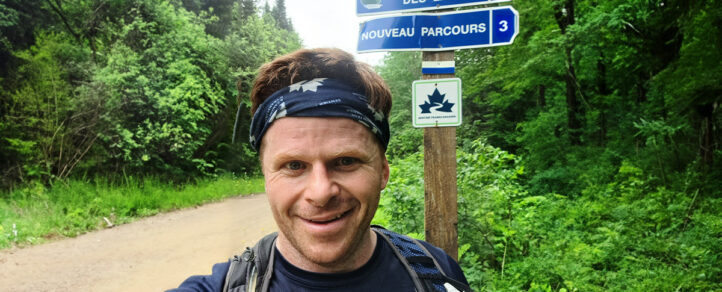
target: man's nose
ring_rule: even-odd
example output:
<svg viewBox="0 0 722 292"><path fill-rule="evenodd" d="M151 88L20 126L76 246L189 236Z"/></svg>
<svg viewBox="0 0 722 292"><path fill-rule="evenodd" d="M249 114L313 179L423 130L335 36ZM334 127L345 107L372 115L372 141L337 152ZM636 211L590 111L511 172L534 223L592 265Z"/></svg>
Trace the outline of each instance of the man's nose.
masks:
<svg viewBox="0 0 722 292"><path fill-rule="evenodd" d="M305 195L305 199L314 206L319 207L324 207L336 196L340 193L340 188L339 186L332 176L333 174L326 165L320 164L312 166L311 176L309 178L308 187Z"/></svg>

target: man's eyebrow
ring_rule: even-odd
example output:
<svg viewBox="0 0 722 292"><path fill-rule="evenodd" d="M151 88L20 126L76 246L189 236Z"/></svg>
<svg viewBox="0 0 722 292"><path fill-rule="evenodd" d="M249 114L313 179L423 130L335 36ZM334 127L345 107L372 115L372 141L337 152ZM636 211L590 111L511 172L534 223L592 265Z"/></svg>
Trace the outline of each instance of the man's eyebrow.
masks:
<svg viewBox="0 0 722 292"><path fill-rule="evenodd" d="M335 149L331 154L332 157L360 157L364 158L371 157L371 152L366 150L352 149L348 148L350 149Z"/></svg>
<svg viewBox="0 0 722 292"><path fill-rule="evenodd" d="M341 148L339 149L335 149L323 156L328 158L351 157L365 158L369 158L373 155L368 151L350 148ZM288 150L275 155L272 161L276 162L294 160L303 160L306 155L305 151L299 150Z"/></svg>
<svg viewBox="0 0 722 292"><path fill-rule="evenodd" d="M273 156L273 161L281 161L292 160L296 160L304 156L303 151L289 150L280 153L277 155Z"/></svg>

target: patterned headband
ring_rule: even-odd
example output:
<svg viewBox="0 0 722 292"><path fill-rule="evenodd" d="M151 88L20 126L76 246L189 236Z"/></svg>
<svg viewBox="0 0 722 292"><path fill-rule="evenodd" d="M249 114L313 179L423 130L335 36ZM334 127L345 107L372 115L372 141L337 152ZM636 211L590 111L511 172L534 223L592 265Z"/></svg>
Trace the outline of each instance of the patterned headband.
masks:
<svg viewBox="0 0 722 292"><path fill-rule="evenodd" d="M385 150L388 145L390 137L389 124L386 117L369 105L367 97L360 93L356 92L351 88L338 80L323 78L317 78L312 80L298 82L274 93L261 104L253 116L250 129L250 141L255 151L259 151L262 138L268 129L275 120L284 117L340 117L353 119L365 126L379 139Z"/></svg>

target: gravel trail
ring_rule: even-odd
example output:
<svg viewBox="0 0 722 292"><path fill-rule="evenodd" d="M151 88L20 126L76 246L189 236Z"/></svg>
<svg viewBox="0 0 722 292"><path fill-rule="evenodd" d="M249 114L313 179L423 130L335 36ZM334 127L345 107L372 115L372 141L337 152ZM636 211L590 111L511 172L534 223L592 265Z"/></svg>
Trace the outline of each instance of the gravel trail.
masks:
<svg viewBox="0 0 722 292"><path fill-rule="evenodd" d="M198 207L161 214L131 223L71 238L25 248L14 248L0 251L0 291L160 291L178 286L188 276L196 274L209 274L214 263L225 261L234 254L242 252L245 247L253 244L263 236L277 230L265 195L252 195L241 197L236 197Z"/></svg>

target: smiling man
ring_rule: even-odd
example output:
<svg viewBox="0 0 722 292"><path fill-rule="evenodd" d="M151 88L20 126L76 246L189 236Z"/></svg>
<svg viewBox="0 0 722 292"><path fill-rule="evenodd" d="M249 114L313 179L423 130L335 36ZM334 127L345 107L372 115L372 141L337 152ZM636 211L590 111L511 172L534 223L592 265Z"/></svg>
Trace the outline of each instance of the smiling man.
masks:
<svg viewBox="0 0 722 292"><path fill-rule="evenodd" d="M251 95L253 117L249 139L260 158L268 198L279 232L265 237L251 249L225 263L215 264L212 275L189 277L176 291L471 291L459 265L441 250L425 242L415 240L370 224L378 206L380 194L389 180L389 166L385 153L390 138L388 116L391 106L391 94L383 80L368 65L355 61L350 54L336 49L304 49L278 58L260 68Z"/></svg>
<svg viewBox="0 0 722 292"><path fill-rule="evenodd" d="M388 164L383 156L375 139L364 126L353 120L344 118L288 117L277 121L266 134L261 148L263 172L266 180L266 189L275 220L280 230L276 245L280 253L291 263L304 270L323 272L343 272L355 270L365 263L371 256L377 240L369 226L378 205L380 191L385 187L389 174Z"/></svg>

